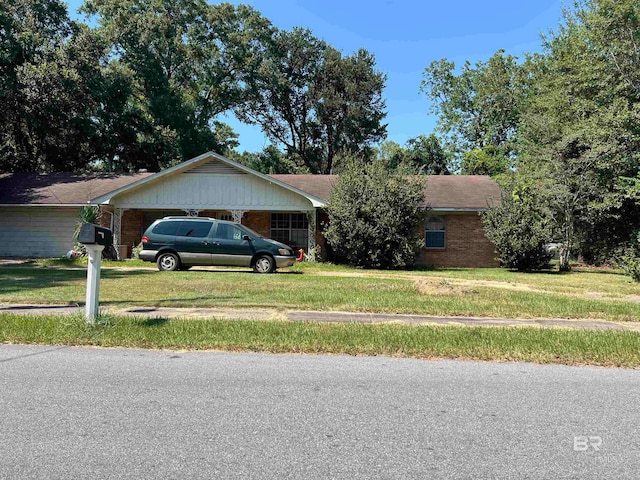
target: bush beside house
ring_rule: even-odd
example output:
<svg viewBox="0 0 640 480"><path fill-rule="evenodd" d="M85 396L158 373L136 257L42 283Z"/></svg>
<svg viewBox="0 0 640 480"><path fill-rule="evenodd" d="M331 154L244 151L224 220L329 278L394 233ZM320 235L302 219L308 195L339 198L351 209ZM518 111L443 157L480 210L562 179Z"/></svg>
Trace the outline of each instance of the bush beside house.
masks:
<svg viewBox="0 0 640 480"><path fill-rule="evenodd" d="M425 177L411 177L406 170L401 168L391 173L385 169L381 162L366 164L352 158L345 167L333 191L327 207L329 224L325 231L325 236L336 260L358 267L392 269L405 267L412 264L416 256L424 244L420 227L422 223L424 212L423 202Z"/></svg>
<svg viewBox="0 0 640 480"><path fill-rule="evenodd" d="M546 246L552 241L552 229L549 218L533 197L507 193L503 193L501 203L483 213L483 221L487 237L495 244L498 258L502 267L523 271L537 271L551 268L550 261L553 255Z"/></svg>

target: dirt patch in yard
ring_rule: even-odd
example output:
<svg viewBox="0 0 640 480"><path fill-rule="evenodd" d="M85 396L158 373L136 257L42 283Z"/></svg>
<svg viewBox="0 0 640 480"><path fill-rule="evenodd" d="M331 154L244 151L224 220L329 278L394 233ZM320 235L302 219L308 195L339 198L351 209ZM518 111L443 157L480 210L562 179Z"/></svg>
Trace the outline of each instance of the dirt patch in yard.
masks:
<svg viewBox="0 0 640 480"><path fill-rule="evenodd" d="M421 278L416 280L415 286L418 292L425 295L442 294L455 294L478 293L478 288L482 287L497 288L520 291L535 292L540 292L545 293L545 291L533 288L527 285L514 283L493 281L471 280L448 279L444 278L434 279L429 279Z"/></svg>
<svg viewBox="0 0 640 480"><path fill-rule="evenodd" d="M439 277L425 277L421 275L409 274L381 274L377 272L366 272L316 272L315 275L322 276L348 277L355 278L359 277L414 281L416 290L424 295L435 294L453 294L478 293L475 289L483 287L488 288L498 288L510 290L543 293L555 293L550 291L535 288L529 285L511 282L484 280L468 280L455 278Z"/></svg>
<svg viewBox="0 0 640 480"><path fill-rule="evenodd" d="M469 293L474 293L472 288L453 284L444 279L418 279L415 283L415 287L418 292L423 295L457 295Z"/></svg>
<svg viewBox="0 0 640 480"><path fill-rule="evenodd" d="M476 287L484 287L499 288L511 290L545 293L553 293L548 291L534 288L528 285L510 282L491 281L479 280L450 280L453 284L461 286Z"/></svg>

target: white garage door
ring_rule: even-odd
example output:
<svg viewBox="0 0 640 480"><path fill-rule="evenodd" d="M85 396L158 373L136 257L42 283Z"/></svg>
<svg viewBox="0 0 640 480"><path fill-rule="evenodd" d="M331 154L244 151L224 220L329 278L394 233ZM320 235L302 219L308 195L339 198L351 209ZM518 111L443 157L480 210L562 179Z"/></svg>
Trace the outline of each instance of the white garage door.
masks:
<svg viewBox="0 0 640 480"><path fill-rule="evenodd" d="M74 243L72 238L75 226L79 219L79 207L0 207L0 257L59 257L63 255L73 247Z"/></svg>

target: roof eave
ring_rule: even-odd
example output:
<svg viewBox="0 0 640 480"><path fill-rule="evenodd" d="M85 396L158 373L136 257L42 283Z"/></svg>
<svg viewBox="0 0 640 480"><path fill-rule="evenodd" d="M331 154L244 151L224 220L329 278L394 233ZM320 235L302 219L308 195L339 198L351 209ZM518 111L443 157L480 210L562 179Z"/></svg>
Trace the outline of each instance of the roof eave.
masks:
<svg viewBox="0 0 640 480"><path fill-rule="evenodd" d="M429 211L442 212L481 212L489 210L489 208L488 207L484 208L462 208L440 207L427 207Z"/></svg>
<svg viewBox="0 0 640 480"><path fill-rule="evenodd" d="M85 203L39 203L17 204L0 204L0 207L26 207L30 208L37 207L74 207L95 206L99 205L96 203L89 202Z"/></svg>

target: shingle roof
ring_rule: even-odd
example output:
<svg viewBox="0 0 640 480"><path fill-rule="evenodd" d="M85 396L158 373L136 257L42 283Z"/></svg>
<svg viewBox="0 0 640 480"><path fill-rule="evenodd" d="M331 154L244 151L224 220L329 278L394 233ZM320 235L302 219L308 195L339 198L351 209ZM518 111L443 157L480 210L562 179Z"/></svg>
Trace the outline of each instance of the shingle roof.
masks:
<svg viewBox="0 0 640 480"><path fill-rule="evenodd" d="M330 197L334 187L338 180L338 175L322 175L304 174L300 175L288 174L280 174L278 175L269 175L274 178L293 187L306 192L325 201L328 201Z"/></svg>
<svg viewBox="0 0 640 480"><path fill-rule="evenodd" d="M486 209L500 203L501 194L500 189L494 180L488 176L474 175L440 175L436 176L429 176L425 189L425 204L434 209L467 209L476 210Z"/></svg>
<svg viewBox="0 0 640 480"><path fill-rule="evenodd" d="M428 176L425 188L425 200L424 205L436 209L482 210L500 203L500 190L497 184L488 176L452 175L439 175L437 176ZM313 195L328 202L334 187L338 180L338 175L271 175L276 179Z"/></svg>
<svg viewBox="0 0 640 480"><path fill-rule="evenodd" d="M86 204L89 200L151 175L152 173L129 174L125 175L109 174L80 175L69 173L58 173L42 175L27 173L16 173L12 174L0 174L0 204L14 204L18 205L37 204L63 205L68 204Z"/></svg>
<svg viewBox="0 0 640 480"><path fill-rule="evenodd" d="M152 175L152 173L126 174L127 175L105 174L85 176L68 173L57 173L44 175L32 174L0 174L0 204L24 205L29 204L61 204L85 204L91 199L101 196ZM458 209L481 210L500 202L500 190L496 183L488 176L473 176L451 175L449 176L428 176L426 185L424 205L436 209ZM327 202L338 180L337 175L272 175L273 178Z"/></svg>

